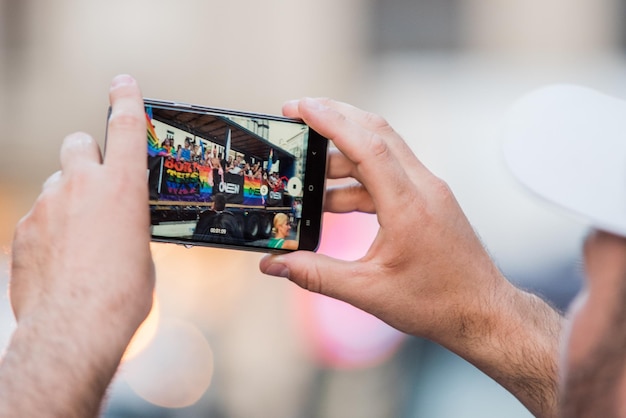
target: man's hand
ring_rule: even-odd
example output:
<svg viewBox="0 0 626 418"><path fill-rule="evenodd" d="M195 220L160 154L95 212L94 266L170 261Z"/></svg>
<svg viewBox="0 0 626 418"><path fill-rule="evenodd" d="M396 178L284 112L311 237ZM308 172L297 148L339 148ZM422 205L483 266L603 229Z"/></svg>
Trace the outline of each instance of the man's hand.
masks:
<svg viewBox="0 0 626 418"><path fill-rule="evenodd" d="M264 273L287 277L304 288L342 300L375 315L397 329L438 342L472 362L511 391L537 415L552 416L556 413L556 364L560 316L539 299L516 289L502 277L471 226L446 183L432 174L418 159L400 136L380 117L345 104L325 99L305 99L286 104L283 110L286 116L301 118L315 130L333 141L338 150L331 152L328 178L356 180L350 184L327 190L325 210L333 212L363 211L376 214L380 226L377 236L364 257L352 262L334 259L324 255L305 252L268 256L261 260L260 268Z"/></svg>
<svg viewBox="0 0 626 418"><path fill-rule="evenodd" d="M106 154L104 163L96 141L87 134L78 133L65 137L60 154L61 170L48 179L32 209L18 224L14 238L11 270L10 295L18 326L0 369L0 416L89 416L97 413L103 393L114 373L127 344L151 308L154 283L154 270L150 250L148 195L146 176L146 125L141 94L136 82L128 76L118 76L113 82L110 92L112 111L109 122Z"/></svg>

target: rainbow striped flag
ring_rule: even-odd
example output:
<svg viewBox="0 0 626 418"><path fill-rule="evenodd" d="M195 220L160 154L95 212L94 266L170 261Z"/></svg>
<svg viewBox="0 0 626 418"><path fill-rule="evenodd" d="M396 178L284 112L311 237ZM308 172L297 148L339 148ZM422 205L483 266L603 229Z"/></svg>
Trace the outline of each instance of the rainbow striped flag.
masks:
<svg viewBox="0 0 626 418"><path fill-rule="evenodd" d="M146 117L147 136L148 146L148 152L150 156L155 156L163 152L163 148L161 146L150 117L147 111L145 115Z"/></svg>

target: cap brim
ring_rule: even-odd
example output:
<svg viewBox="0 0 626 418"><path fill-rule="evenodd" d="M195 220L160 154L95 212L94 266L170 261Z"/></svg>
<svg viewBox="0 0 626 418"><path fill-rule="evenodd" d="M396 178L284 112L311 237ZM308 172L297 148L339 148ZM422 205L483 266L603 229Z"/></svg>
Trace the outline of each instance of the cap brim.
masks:
<svg viewBox="0 0 626 418"><path fill-rule="evenodd" d="M505 159L514 176L532 191L546 199L585 217L593 226L626 237L626 102L587 88L569 85L556 85L543 88L528 94L514 104L506 118L504 145L503 146Z"/></svg>

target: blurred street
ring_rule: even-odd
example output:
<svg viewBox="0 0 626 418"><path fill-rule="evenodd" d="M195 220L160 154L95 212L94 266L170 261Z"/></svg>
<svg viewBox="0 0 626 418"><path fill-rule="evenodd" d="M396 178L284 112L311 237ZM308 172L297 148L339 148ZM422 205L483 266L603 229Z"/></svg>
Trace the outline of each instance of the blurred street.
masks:
<svg viewBox="0 0 626 418"><path fill-rule="evenodd" d="M626 28L620 18L623 6L616 0L555 1L519 0L496 4L482 0L447 0L439 2L392 0L223 2L195 0L168 2L0 0L0 248L0 284L7 290L11 240L15 224L28 211L46 178L58 168L59 147L65 135L78 130L89 132L103 145L109 82L116 73L129 73L138 80L146 97L276 114L284 101L305 96L330 96L384 116L430 170L447 181L484 243L506 276L515 284L538 293L564 311L581 285L580 248L588 226L579 219L533 197L510 176L500 156L502 120L509 106L524 93L550 83L580 84L626 100ZM286 280L264 276L257 270L261 254L153 243L157 279L154 310L137 335L113 383L104 416L108 418L154 417L447 418L531 417L530 413L511 395L471 365L434 343L406 336L351 306L303 291ZM357 259L365 253L377 230L375 215L326 215L320 252L344 259ZM0 300L0 346L5 346L15 325L6 290Z"/></svg>

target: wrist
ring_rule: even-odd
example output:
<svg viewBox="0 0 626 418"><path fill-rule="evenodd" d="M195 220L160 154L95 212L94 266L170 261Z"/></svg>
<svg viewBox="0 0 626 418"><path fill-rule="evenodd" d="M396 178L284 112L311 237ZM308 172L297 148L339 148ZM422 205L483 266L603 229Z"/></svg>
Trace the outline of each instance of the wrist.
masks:
<svg viewBox="0 0 626 418"><path fill-rule="evenodd" d="M515 287L498 273L501 278L491 282L492 286L472 303L462 309L455 326L456 330L439 343L469 361L512 393L536 416L547 417L556 416L558 377L557 366L559 354L559 346L562 318L557 312L540 298Z"/></svg>
<svg viewBox="0 0 626 418"><path fill-rule="evenodd" d="M95 306L82 305L80 310L66 306L47 306L17 317L16 335L33 335L37 334L40 339L56 340L57 335L69 347L74 347L78 350L93 350L107 352L123 351L132 338L135 332L147 315L135 309L107 309L103 306ZM41 335L45 329L45 335Z"/></svg>
<svg viewBox="0 0 626 418"><path fill-rule="evenodd" d="M51 320L41 320L31 317L20 322L13 334L0 368L0 386L4 388L0 396L0 416L64 416L71 417L96 416L100 408L101 400L116 370L127 343L124 338L116 338L93 324L89 327L78 325L76 321L59 322ZM40 403L37 399L45 399L46 403Z"/></svg>

